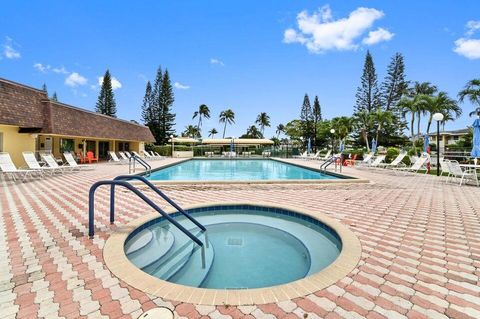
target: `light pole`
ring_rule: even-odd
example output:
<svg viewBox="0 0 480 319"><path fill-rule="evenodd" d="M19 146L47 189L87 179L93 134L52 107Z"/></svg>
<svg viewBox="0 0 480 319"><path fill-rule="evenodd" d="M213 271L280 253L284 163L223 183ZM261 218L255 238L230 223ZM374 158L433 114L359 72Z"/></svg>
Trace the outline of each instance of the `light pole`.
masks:
<svg viewBox="0 0 480 319"><path fill-rule="evenodd" d="M436 137L437 143L437 176L441 175L440 174L440 142L439 138L440 134L440 122L444 119L444 115L441 113L435 113L434 115L433 113L433 118L436 122L437 120L437 139Z"/></svg>
<svg viewBox="0 0 480 319"><path fill-rule="evenodd" d="M170 137L172 145L171 150L171 155L173 159L174 156L174 142L173 137L174 139L173 135L170 135Z"/></svg>
<svg viewBox="0 0 480 319"><path fill-rule="evenodd" d="M335 129L332 128L330 131L330 132L332 135L332 155L334 152L334 137Z"/></svg>

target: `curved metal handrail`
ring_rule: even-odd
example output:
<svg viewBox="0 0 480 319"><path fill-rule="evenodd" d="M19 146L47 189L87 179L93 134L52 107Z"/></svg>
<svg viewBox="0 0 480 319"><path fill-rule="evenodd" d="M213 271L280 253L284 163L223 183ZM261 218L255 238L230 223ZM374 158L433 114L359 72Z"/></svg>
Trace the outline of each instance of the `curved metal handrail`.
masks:
<svg viewBox="0 0 480 319"><path fill-rule="evenodd" d="M130 180L132 179L141 181L160 196L178 211L186 217L197 226L204 231L207 229L188 213L184 211L181 207L172 200L152 183L144 177L139 175L121 175L114 178L113 180ZM113 183L111 187L110 216L110 221L112 224L114 217L114 197L115 192L114 190L115 186Z"/></svg>
<svg viewBox="0 0 480 319"><path fill-rule="evenodd" d="M129 159L129 173L131 172L130 167L133 159L133 163L134 167L135 168L135 161L136 161L142 165L145 169L146 170L148 175L150 175L152 170L151 165L138 156L134 154ZM136 170L134 168L134 173L135 171Z"/></svg>
<svg viewBox="0 0 480 319"><path fill-rule="evenodd" d="M117 185L122 186L128 189L134 193L171 223L196 243L203 248L203 243L196 237L154 203L141 192L128 182L119 180L107 180L105 181L99 181L93 184L90 189L89 194L89 237L93 238L94 234L94 200L95 192L97 188L103 185Z"/></svg>

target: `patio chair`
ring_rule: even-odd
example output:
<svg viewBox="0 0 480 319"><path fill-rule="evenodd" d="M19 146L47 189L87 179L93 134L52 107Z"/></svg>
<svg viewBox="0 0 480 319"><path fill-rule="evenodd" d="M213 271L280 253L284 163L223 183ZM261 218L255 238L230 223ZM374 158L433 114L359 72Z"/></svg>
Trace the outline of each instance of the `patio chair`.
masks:
<svg viewBox="0 0 480 319"><path fill-rule="evenodd" d="M440 175L443 176L441 175L447 174L447 180L450 175L451 175L447 162L446 162L447 160L443 158L440 158L440 168L441 170Z"/></svg>
<svg viewBox="0 0 480 319"><path fill-rule="evenodd" d="M307 157L308 156L308 152L306 151L302 153L303 154L291 156L294 158L302 158L302 159Z"/></svg>
<svg viewBox="0 0 480 319"><path fill-rule="evenodd" d="M317 158L317 160L319 160L326 161L330 156L332 152L332 150L328 150L326 154L322 157Z"/></svg>
<svg viewBox="0 0 480 319"><path fill-rule="evenodd" d="M129 159L124 160L122 157L122 160L118 158L118 157L115 152L111 151L108 152L110 159L109 157L109 162L113 162L115 164L125 164L128 160Z"/></svg>
<svg viewBox="0 0 480 319"><path fill-rule="evenodd" d="M127 158L131 158L132 156L132 154L130 152L126 151L124 151L124 155L125 154Z"/></svg>
<svg viewBox="0 0 480 319"><path fill-rule="evenodd" d="M461 187L463 183L465 180L465 185L468 180L472 180L475 181L476 185L479 186L479 183L477 174L476 169L472 169L464 168L461 167L458 161L454 160L447 160L446 163L448 167L450 174L446 179L446 183L448 183L450 179L450 178L455 179L456 182L459 177L460 179L460 185Z"/></svg>
<svg viewBox="0 0 480 319"><path fill-rule="evenodd" d="M64 152L63 155L68 164L68 166L72 167L72 170L92 170L96 168L96 166L95 165L79 164L76 161L71 152Z"/></svg>
<svg viewBox="0 0 480 319"><path fill-rule="evenodd" d="M94 153L92 151L88 151L90 152L87 152L86 160L87 160L90 165L94 161L98 163L98 157L95 157Z"/></svg>
<svg viewBox="0 0 480 319"><path fill-rule="evenodd" d="M41 154L42 158L46 163L48 166L59 170L62 173L67 171L72 172L73 170L74 169L70 166L66 166L62 165L63 166L58 165L58 164L55 158L50 154Z"/></svg>
<svg viewBox="0 0 480 319"><path fill-rule="evenodd" d="M379 166L383 168L390 168L401 167L405 167L405 164L403 164L403 160L407 154L407 152L402 152L390 163L381 163Z"/></svg>
<svg viewBox="0 0 480 319"><path fill-rule="evenodd" d="M402 171L406 173L410 172L415 173L422 169L425 169L425 175L428 171L427 170L426 164L427 162L430 158L431 157L427 154L426 156L423 155L416 160L411 167L397 167L393 168L395 172L399 172Z"/></svg>
<svg viewBox="0 0 480 319"><path fill-rule="evenodd" d="M316 160L320 158L319 155L320 155L320 151L317 151L314 155L310 156L307 156L306 159L309 160Z"/></svg>
<svg viewBox="0 0 480 319"><path fill-rule="evenodd" d="M77 159L78 157L81 164L85 164L87 161L86 156L83 156L85 155L81 152L78 152L76 153Z"/></svg>
<svg viewBox="0 0 480 319"><path fill-rule="evenodd" d="M5 152L0 152L0 169L2 173L6 176L10 178L14 181L17 181L18 176L22 178L22 182L25 182L27 178L32 177L34 173L41 174L41 172L37 170L27 169L17 169L11 158L9 153Z"/></svg>
<svg viewBox="0 0 480 319"><path fill-rule="evenodd" d="M30 151L26 151L22 152L23 157L27 165L28 169L33 170L38 170L44 177L44 173L50 173L51 176L55 173L61 172L61 169L54 168L47 166L41 166L39 162L37 160L34 153Z"/></svg>
<svg viewBox="0 0 480 319"><path fill-rule="evenodd" d="M121 159L122 160L126 162L129 162L129 157L127 157L126 153L122 151L119 151L118 154L120 155Z"/></svg>
<svg viewBox="0 0 480 319"><path fill-rule="evenodd" d="M348 159L345 159L343 163L344 166L354 166L357 158L358 154L354 154L352 158Z"/></svg>
<svg viewBox="0 0 480 319"><path fill-rule="evenodd" d="M355 165L356 164L358 166L365 166L371 163L374 155L375 154L371 152L367 154L366 154L361 161L356 161Z"/></svg>
<svg viewBox="0 0 480 319"><path fill-rule="evenodd" d="M145 154L150 156L152 160L153 159L158 160L158 159L162 159L162 156L158 155L156 155L153 151L147 152L149 151L144 151Z"/></svg>
<svg viewBox="0 0 480 319"><path fill-rule="evenodd" d="M386 156L384 155L378 155L373 162L367 165L368 168L378 168L381 163L385 160Z"/></svg>
<svg viewBox="0 0 480 319"><path fill-rule="evenodd" d="M140 158L144 159L148 159L148 157L142 156L144 157L140 156L140 154L135 151L133 151L130 153Z"/></svg>
<svg viewBox="0 0 480 319"><path fill-rule="evenodd" d="M165 159L165 156L160 155L158 152L155 152L151 151L152 153L153 154L159 158L160 159Z"/></svg>

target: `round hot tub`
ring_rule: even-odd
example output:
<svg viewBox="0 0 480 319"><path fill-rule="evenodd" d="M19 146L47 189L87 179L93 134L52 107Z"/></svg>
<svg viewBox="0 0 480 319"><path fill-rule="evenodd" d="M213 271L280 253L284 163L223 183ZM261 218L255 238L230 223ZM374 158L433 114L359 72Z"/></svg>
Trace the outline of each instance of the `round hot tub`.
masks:
<svg viewBox="0 0 480 319"><path fill-rule="evenodd" d="M294 209L268 206L231 204L189 208L185 211L205 227L207 231L203 231L178 211L169 214L191 234L200 240L201 245L195 242L177 227L162 217L154 216L138 221L135 226L129 225L129 234L121 233L115 241L115 254L110 250L111 244L109 238L104 252L107 265L118 276L134 286L149 287L147 292L179 301L187 301L208 304L220 304L219 291L241 295L247 292L263 291L269 288L281 288L284 293L284 297L274 296L275 300L304 295L345 276L357 264L360 254L360 246L358 240L345 226L324 216L320 219L314 214L310 214ZM121 251L125 267L114 266L109 254L117 256ZM215 292L213 299L208 301L194 300L195 292L204 297L209 295L208 291ZM149 288L157 282L157 289ZM175 290L185 291L185 296ZM294 293L288 290L289 285ZM116 269L120 270L120 277ZM174 290L169 292L168 287ZM262 301L268 302L264 297Z"/></svg>

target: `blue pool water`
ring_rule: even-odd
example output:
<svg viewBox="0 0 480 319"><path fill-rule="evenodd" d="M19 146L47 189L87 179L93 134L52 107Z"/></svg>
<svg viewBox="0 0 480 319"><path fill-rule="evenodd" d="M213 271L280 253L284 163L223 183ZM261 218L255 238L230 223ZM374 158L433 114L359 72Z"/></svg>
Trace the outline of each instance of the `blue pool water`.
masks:
<svg viewBox="0 0 480 319"><path fill-rule="evenodd" d="M149 274L161 279L180 284L196 287L222 289L241 289L273 286L297 280L321 270L331 264L341 252L341 241L333 230L317 221L286 211L278 212L262 207L250 207L224 206L205 209L197 209L192 215L207 228L207 232L200 232L196 226L183 216L175 216L177 220L199 238L204 244L203 250L175 227L160 218L151 225L138 230L128 239L124 249L131 262Z"/></svg>
<svg viewBox="0 0 480 319"><path fill-rule="evenodd" d="M227 159L223 160L219 159L193 159L165 168L154 171L148 178L151 180L179 180L183 181L192 180L215 181L242 180L287 180L338 179L339 177L322 173L312 170L274 160L265 159L261 160L238 159L238 160Z"/></svg>

